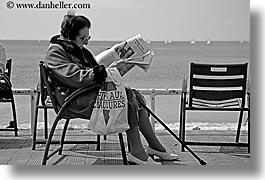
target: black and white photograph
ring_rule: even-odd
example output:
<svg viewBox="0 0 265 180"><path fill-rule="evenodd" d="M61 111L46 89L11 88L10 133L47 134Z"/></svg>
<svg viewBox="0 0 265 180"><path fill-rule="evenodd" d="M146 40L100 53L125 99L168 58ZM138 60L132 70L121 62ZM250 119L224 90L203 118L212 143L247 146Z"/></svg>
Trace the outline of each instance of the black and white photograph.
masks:
<svg viewBox="0 0 265 180"><path fill-rule="evenodd" d="M250 133L257 125L255 119L250 115L253 93L252 87L256 78L251 71L258 66L252 57L253 39L258 39L259 33L253 38L252 32L258 32L259 26L251 27L259 16L251 12L251 0L95 0L1 0L0 6L0 165L12 167L77 167L102 166L115 167L128 166L132 168L178 169L221 166L225 168L234 167L240 170L255 165L253 159L256 149L252 145Z"/></svg>

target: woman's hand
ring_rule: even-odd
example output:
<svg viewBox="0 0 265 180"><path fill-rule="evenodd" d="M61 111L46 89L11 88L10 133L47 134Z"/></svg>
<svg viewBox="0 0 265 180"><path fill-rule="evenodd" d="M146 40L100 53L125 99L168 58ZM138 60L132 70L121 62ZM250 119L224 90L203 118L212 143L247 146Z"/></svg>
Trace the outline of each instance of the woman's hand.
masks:
<svg viewBox="0 0 265 180"><path fill-rule="evenodd" d="M95 77L95 81L100 84L104 82L107 76L107 74L106 69L104 65L98 65L93 68L93 72Z"/></svg>
<svg viewBox="0 0 265 180"><path fill-rule="evenodd" d="M122 59L118 61L114 61L109 67L110 68L115 68L116 67L120 73L122 77L128 70L126 69L128 69L128 65L125 60Z"/></svg>
<svg viewBox="0 0 265 180"><path fill-rule="evenodd" d="M123 67L124 66L126 66L126 64L125 60L122 59L118 61L114 61L109 67L110 68L114 68L115 67L119 69Z"/></svg>
<svg viewBox="0 0 265 180"><path fill-rule="evenodd" d="M118 44L116 44L113 46L115 50L119 55L120 53L120 52L124 47L127 43L128 42L122 42Z"/></svg>

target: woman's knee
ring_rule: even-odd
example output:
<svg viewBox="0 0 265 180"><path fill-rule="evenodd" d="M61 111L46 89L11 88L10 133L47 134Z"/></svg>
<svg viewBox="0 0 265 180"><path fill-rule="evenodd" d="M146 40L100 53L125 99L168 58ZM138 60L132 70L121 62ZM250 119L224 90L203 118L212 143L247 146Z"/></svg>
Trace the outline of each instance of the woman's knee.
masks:
<svg viewBox="0 0 265 180"><path fill-rule="evenodd" d="M145 109L141 109L138 111L139 117L139 121L143 119L148 120L149 120L150 115Z"/></svg>
<svg viewBox="0 0 265 180"><path fill-rule="evenodd" d="M131 129L132 128L133 128L139 125L138 118L138 112L133 104L129 103L128 104L128 113L127 111L128 115L127 113L128 119L128 123Z"/></svg>

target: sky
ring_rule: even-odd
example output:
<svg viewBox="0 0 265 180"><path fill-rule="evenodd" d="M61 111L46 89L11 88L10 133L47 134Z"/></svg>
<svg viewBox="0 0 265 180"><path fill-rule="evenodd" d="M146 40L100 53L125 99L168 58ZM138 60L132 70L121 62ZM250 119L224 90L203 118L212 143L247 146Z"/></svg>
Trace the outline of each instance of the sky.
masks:
<svg viewBox="0 0 265 180"><path fill-rule="evenodd" d="M85 3L89 5L89 8L75 9L76 15L86 15L92 22L91 34L93 40L124 40L137 34L141 34L145 40L158 41L163 41L167 40L176 41L188 41L194 39L203 41L208 39L221 41L250 40L250 4L249 0L63 0L65 4L70 3L82 4ZM54 4L58 3L62 0L10 0L2 0L0 3L0 39L47 40L52 36L60 32L60 25L62 20L68 9L43 9L17 8L17 4L22 3L31 3L35 5L39 3L46 4L52 2ZM13 1L14 8L7 8L11 7Z"/></svg>

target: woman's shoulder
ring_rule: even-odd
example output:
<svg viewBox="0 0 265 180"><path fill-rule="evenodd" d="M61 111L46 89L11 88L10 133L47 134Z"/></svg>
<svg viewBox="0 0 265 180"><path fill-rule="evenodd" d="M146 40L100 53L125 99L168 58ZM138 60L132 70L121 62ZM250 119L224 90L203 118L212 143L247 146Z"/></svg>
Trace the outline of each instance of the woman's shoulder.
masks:
<svg viewBox="0 0 265 180"><path fill-rule="evenodd" d="M50 40L50 44L48 48L48 52L49 50L52 51L67 51L65 50L72 47L68 47L66 46L71 46L71 43L65 40L61 39L61 36L60 35L57 35L53 36Z"/></svg>
<svg viewBox="0 0 265 180"><path fill-rule="evenodd" d="M58 54L61 58L61 56L68 57L68 54L62 46L58 44L53 44L51 43L48 48L46 55L49 56L58 56Z"/></svg>
<svg viewBox="0 0 265 180"><path fill-rule="evenodd" d="M51 43L48 48L48 51L64 51L63 47L61 45L57 44L55 44Z"/></svg>
<svg viewBox="0 0 265 180"><path fill-rule="evenodd" d="M66 51L65 51L63 47L58 44L54 44L52 42L49 46L45 57L46 61L56 62L63 61L61 60L66 61L71 58L70 57Z"/></svg>

